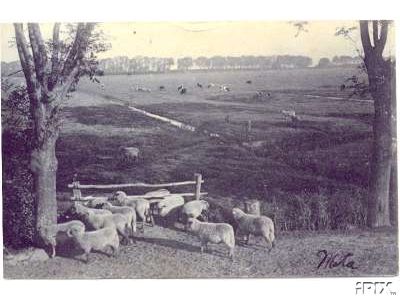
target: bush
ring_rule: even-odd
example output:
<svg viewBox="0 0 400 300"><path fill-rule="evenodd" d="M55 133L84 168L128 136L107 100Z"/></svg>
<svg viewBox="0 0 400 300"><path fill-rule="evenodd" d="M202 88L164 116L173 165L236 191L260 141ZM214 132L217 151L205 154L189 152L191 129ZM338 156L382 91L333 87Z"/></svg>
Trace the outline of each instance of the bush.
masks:
<svg viewBox="0 0 400 300"><path fill-rule="evenodd" d="M34 214L33 178L29 166L30 161L31 129L31 123L29 117L29 106L25 88L2 81L2 155L3 171L2 175L3 183L3 229L4 243L6 247L21 248L29 246L33 244L35 219Z"/></svg>

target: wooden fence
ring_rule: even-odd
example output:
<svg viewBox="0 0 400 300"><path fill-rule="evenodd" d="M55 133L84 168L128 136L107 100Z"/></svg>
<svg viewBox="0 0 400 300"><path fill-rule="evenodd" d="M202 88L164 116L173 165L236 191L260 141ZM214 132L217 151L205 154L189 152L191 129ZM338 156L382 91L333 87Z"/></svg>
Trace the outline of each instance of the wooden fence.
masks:
<svg viewBox="0 0 400 300"><path fill-rule="evenodd" d="M68 188L72 189L73 196L71 198L72 201L84 201L88 199L82 196L82 190L87 189L114 190L126 188L138 187L145 188L163 188L180 186L189 185L195 185L194 193L173 193L169 195L177 195L191 197L195 197L195 200L199 200L201 195L207 195L207 192L201 192L201 186L204 181L201 174L195 173L193 181L188 181L168 183L153 184L143 183L136 183L114 184L92 185L94 184L80 184L75 175L72 183L68 184ZM154 198L154 196L142 195L130 195L130 197L135 198ZM103 198L101 197L93 197L96 198Z"/></svg>

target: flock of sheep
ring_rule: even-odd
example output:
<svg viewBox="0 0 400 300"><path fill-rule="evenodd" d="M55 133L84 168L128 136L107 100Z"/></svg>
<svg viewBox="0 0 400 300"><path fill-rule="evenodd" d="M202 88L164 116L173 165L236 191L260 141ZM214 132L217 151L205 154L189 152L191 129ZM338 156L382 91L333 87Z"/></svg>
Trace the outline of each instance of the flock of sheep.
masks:
<svg viewBox="0 0 400 300"><path fill-rule="evenodd" d="M82 250L87 262L89 262L89 255L93 250L107 253L110 248L115 257L118 253L120 244L130 244L135 243L135 233L139 230L144 231L144 223L150 223L154 225L153 215L156 209L158 217L164 218L173 212L179 212L177 219L185 225L185 230L197 236L201 244L200 249L202 253L209 243L221 243L226 245L229 251L229 257L233 260L235 244L235 233L239 232L247 237L247 243L250 235L261 236L265 239L269 252L274 245L275 238L273 221L268 217L248 214L237 208L232 208L232 214L235 224L223 223L214 223L208 222L207 213L210 207L208 202L204 200L196 200L185 202L182 196L170 194L167 190L160 190L164 195L156 200L149 200L135 196L127 196L125 192L117 191L108 199L94 198L83 203L75 202L66 213L72 220L64 223L60 223L48 229L48 237L46 243L52 247L51 257L55 257L55 249L61 235L72 241L75 247ZM157 190L154 195L161 196ZM141 222L142 226L138 227Z"/></svg>

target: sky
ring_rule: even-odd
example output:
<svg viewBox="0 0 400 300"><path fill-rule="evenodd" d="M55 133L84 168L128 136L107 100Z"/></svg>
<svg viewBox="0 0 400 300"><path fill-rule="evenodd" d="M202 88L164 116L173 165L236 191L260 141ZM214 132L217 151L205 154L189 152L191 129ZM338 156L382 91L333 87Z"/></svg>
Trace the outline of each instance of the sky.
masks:
<svg viewBox="0 0 400 300"><path fill-rule="evenodd" d="M334 35L336 28L344 26L348 27L357 26L359 22L353 21L310 21L307 27L308 32L302 32L299 36L295 37L297 30L293 25L286 21L272 21L268 22L256 21L245 22L241 21L233 21L231 22L149 22L115 23L103 23L98 26L104 31L107 40L112 46L110 50L102 54L99 58L105 58L117 56L126 56L130 57L139 56L170 57L177 58L187 56L197 57L202 56L210 57L215 55L228 56L253 55L302 55L311 56L315 65L321 57L331 58L336 55L356 55L356 45L342 37L338 37ZM1 24L1 60L7 62L19 59L15 46L10 46L10 41L14 38L13 24ZM42 32L45 38L51 38L52 23L41 24ZM358 30L353 36L360 49Z"/></svg>

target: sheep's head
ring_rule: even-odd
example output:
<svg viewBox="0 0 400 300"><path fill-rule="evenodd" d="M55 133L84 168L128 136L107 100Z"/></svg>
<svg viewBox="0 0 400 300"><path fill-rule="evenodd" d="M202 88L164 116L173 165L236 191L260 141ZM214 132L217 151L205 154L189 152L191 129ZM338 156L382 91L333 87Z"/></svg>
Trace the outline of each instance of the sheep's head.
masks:
<svg viewBox="0 0 400 300"><path fill-rule="evenodd" d="M82 228L75 226L74 226L69 229L68 229L66 233L67 233L67 236L72 237L76 237L83 234L84 233L84 229L83 231Z"/></svg>
<svg viewBox="0 0 400 300"><path fill-rule="evenodd" d="M186 230L191 231L196 231L198 226L197 226L199 222L197 219L193 218L189 218L187 221L186 226L185 225Z"/></svg>
<svg viewBox="0 0 400 300"><path fill-rule="evenodd" d="M237 220L241 218L244 214L244 212L239 208L233 208L232 210L232 214L235 220Z"/></svg>
<svg viewBox="0 0 400 300"><path fill-rule="evenodd" d="M203 206L203 210L208 210L210 206L210 205L207 201L203 200L200 200L200 202L201 202Z"/></svg>
<svg viewBox="0 0 400 300"><path fill-rule="evenodd" d="M105 203L102 203L101 207L98 207L103 209L110 208L112 207L111 203L107 202L103 202Z"/></svg>
<svg viewBox="0 0 400 300"><path fill-rule="evenodd" d="M127 197L126 193L122 191L118 191L114 193L112 197L112 200L118 202L116 203L122 204Z"/></svg>

